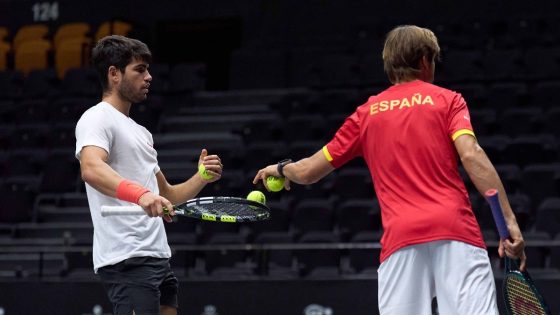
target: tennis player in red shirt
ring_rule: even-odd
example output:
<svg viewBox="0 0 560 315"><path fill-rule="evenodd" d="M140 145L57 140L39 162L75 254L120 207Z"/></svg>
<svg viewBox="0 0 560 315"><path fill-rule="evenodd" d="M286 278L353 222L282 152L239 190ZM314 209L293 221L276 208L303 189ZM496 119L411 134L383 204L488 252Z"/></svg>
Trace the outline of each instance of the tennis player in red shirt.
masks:
<svg viewBox="0 0 560 315"><path fill-rule="evenodd" d="M431 301L436 296L440 314L481 315L498 315L494 278L483 238L458 169L459 159L480 194L491 188L498 188L500 200L512 239L501 242L498 254L521 259L521 269L525 268L524 240L498 174L476 139L465 100L458 93L433 85L435 66L440 50L436 36L428 29L408 25L397 27L388 33L383 50L384 67L392 86L377 95L373 96L348 117L329 143L312 156L293 162L287 159L259 170L254 179L255 184L261 179L265 185L268 175L286 177L285 186L289 190L290 181L305 185L315 183L355 157L363 157L369 169L380 205L383 228L381 262L378 272L378 302L381 315L432 314Z"/></svg>

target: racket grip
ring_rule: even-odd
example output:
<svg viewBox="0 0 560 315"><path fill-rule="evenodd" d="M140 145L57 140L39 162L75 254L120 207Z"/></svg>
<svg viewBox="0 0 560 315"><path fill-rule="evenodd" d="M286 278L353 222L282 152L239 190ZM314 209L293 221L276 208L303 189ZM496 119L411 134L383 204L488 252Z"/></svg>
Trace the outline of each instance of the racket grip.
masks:
<svg viewBox="0 0 560 315"><path fill-rule="evenodd" d="M144 210L139 206L102 206L101 209L101 213L102 217L112 216L119 215L144 215L146 214Z"/></svg>
<svg viewBox="0 0 560 315"><path fill-rule="evenodd" d="M501 239L508 239L510 236L503 214L499 199L498 191L495 189L490 189L485 192L485 197L490 206L494 220L498 230Z"/></svg>

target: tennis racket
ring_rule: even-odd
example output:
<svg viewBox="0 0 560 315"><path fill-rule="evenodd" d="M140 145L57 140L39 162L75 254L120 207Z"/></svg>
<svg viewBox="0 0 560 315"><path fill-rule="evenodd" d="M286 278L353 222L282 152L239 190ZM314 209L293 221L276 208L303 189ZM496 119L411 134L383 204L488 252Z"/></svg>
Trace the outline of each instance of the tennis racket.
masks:
<svg viewBox="0 0 560 315"><path fill-rule="evenodd" d="M503 282L503 296L507 311L509 315L550 315L549 309L542 296L538 291L533 281L528 272L519 270L518 262L505 256L505 274ZM486 199L490 205L495 222L501 239L508 239L510 236L502 211L499 201L498 192L496 189L490 189L485 194Z"/></svg>
<svg viewBox="0 0 560 315"><path fill-rule="evenodd" d="M270 219L270 209L265 205L255 201L234 197L202 197L189 200L185 203L174 206L175 215L183 216L208 221L225 222L229 223L259 221ZM145 211L139 206L101 206L101 215L105 217L117 215L146 215Z"/></svg>

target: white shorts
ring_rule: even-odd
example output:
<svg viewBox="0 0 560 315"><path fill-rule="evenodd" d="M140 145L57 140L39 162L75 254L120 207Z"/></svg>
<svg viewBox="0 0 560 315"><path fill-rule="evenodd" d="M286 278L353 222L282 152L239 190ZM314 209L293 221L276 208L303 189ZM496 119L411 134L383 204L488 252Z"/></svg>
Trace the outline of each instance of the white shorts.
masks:
<svg viewBox="0 0 560 315"><path fill-rule="evenodd" d="M489 258L486 250L458 241L436 241L427 243L409 246L401 249L391 255L381 264L378 270L378 299L380 315L404 315L408 314L423 315L432 315L431 307L433 298L437 297L438 310L440 315L499 315L496 300L496 288Z"/></svg>

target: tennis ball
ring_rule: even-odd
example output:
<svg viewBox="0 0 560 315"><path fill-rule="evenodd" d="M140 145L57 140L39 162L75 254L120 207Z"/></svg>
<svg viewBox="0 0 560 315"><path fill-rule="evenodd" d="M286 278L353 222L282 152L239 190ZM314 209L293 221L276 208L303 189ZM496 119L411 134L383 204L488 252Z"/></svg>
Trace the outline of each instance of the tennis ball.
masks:
<svg viewBox="0 0 560 315"><path fill-rule="evenodd" d="M266 198L264 194L260 191L255 190L250 192L247 197L248 200L255 201L264 204L266 204Z"/></svg>
<svg viewBox="0 0 560 315"><path fill-rule="evenodd" d="M204 164L200 163L198 167L198 172L203 179L208 180L213 178L213 176L209 174L204 165Z"/></svg>
<svg viewBox="0 0 560 315"><path fill-rule="evenodd" d="M266 180L266 184L269 189L273 192L277 192L282 190L284 186L285 178L282 177L268 176Z"/></svg>

